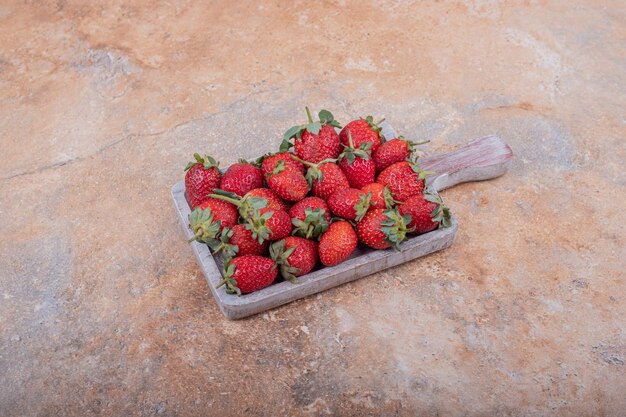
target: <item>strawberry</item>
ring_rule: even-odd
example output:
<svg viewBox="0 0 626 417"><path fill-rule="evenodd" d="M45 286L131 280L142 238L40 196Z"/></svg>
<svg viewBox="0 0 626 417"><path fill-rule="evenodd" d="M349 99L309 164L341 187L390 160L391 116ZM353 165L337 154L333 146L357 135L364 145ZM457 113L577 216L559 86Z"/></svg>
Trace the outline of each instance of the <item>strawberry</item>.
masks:
<svg viewBox="0 0 626 417"><path fill-rule="evenodd" d="M347 147L349 144L349 137L347 132L350 131L352 136L355 148L359 148L365 142L371 143L371 151L374 153L384 139L381 133L381 129L378 125L384 121L384 118L375 124L372 116L367 116L364 120L363 118L352 121L343 128L339 135L341 143Z"/></svg>
<svg viewBox="0 0 626 417"><path fill-rule="evenodd" d="M278 153L265 155L256 161L260 165L263 177L267 180L269 174L273 172L276 167L276 165L279 161L283 161L286 166L289 166L298 170L304 175L305 169L303 164L291 158L291 156L295 156L295 154L291 152L280 152Z"/></svg>
<svg viewBox="0 0 626 417"><path fill-rule="evenodd" d="M308 162L317 163L325 159L332 159L337 158L341 151L341 147L339 136L335 131L335 127L341 128L341 125L335 120L333 114L326 110L319 111L319 121L313 122L309 108L305 108L309 122L306 124L294 126L285 132L283 141L280 148L281 151L287 151L291 146L290 140L294 138L295 149L298 157Z"/></svg>
<svg viewBox="0 0 626 417"><path fill-rule="evenodd" d="M283 161L279 159L273 171L268 175L267 180L269 186L278 196L287 201L292 202L300 201L308 194L309 188L309 184L303 174L299 170L289 166Z"/></svg>
<svg viewBox="0 0 626 417"><path fill-rule="evenodd" d="M394 199L399 202L404 202L410 196L422 193L424 188L424 178L432 172L422 170L415 162L404 161L392 164L381 172L378 176L376 182L388 186L391 193Z"/></svg>
<svg viewBox="0 0 626 417"><path fill-rule="evenodd" d="M230 294L235 293L239 295L253 292L266 287L273 283L278 274L277 265L273 260L265 257L253 255L246 255L231 259L225 265L223 272L223 279L216 288L226 285L226 292Z"/></svg>
<svg viewBox="0 0 626 417"><path fill-rule="evenodd" d="M439 227L450 227L451 223L451 219L449 210L443 203L440 196L426 193L409 197L404 203L398 206L398 210L401 215L410 215L412 219L406 226L413 229L413 233L419 234L428 232Z"/></svg>
<svg viewBox="0 0 626 417"><path fill-rule="evenodd" d="M267 208L274 210L280 210L289 211L289 205L284 201L272 190L268 188L257 188L248 192L245 197L249 198L251 197L262 198L267 201Z"/></svg>
<svg viewBox="0 0 626 417"><path fill-rule="evenodd" d="M241 197L234 193L225 191L217 188L214 193L209 195L211 198L227 202L238 208L239 216L247 222L254 214L254 210L268 207L269 201L263 197L256 197L252 190Z"/></svg>
<svg viewBox="0 0 626 417"><path fill-rule="evenodd" d="M331 159L324 160L317 164L315 164L294 158L300 161L309 167L306 174L306 179L311 186L313 195L321 198L325 200L334 192L340 189L351 188L345 175L338 165L334 164L335 160Z"/></svg>
<svg viewBox="0 0 626 417"><path fill-rule="evenodd" d="M412 220L410 215L401 216L396 209L390 209L386 210L380 209L371 209L364 217L361 221L357 223L357 233L360 241L371 248L378 249L385 249L394 246L394 248L399 249L399 244L406 239L406 234L411 231L406 227Z"/></svg>
<svg viewBox="0 0 626 417"><path fill-rule="evenodd" d="M326 232L322 236L318 248L319 255L321 263L327 266L331 266L339 264L349 258L356 248L358 243L358 238L352 226L349 222L343 220L332 223Z"/></svg>
<svg viewBox="0 0 626 417"><path fill-rule="evenodd" d="M195 162L189 162L186 167L185 182L186 193L191 207L193 209L200 205L214 189L219 186L221 175L218 167L219 163L215 161L215 159L208 155L203 158L197 153L194 153Z"/></svg>
<svg viewBox="0 0 626 417"><path fill-rule="evenodd" d="M240 196L243 196L252 189L263 187L263 180L260 168L243 160L239 160L239 162L230 166L223 175L221 179L219 188L228 192L232 192Z"/></svg>
<svg viewBox="0 0 626 417"><path fill-rule="evenodd" d="M329 209L325 201L318 197L307 197L294 205L289 212L294 229L291 234L306 238L316 238L326 231L328 227L331 218Z"/></svg>
<svg viewBox="0 0 626 417"><path fill-rule="evenodd" d="M221 231L219 239L211 239L207 241L208 246L212 249L214 255L220 252L224 254L225 258L232 258L236 256L257 255L263 255L267 252L269 244L267 241L261 244L252 236L252 232L246 228L244 224L238 224L231 228L225 228Z"/></svg>
<svg viewBox="0 0 626 417"><path fill-rule="evenodd" d="M316 265L318 258L318 250L316 242L300 237L291 236L270 245L270 256L280 268L280 272L284 279L297 283L297 277L308 274Z"/></svg>
<svg viewBox="0 0 626 417"><path fill-rule="evenodd" d="M271 210L267 208L262 208L254 211L255 213L245 226L252 232L253 238L258 240L262 244L265 240L274 241L280 240L290 235L292 228L291 219L288 213L282 210Z"/></svg>
<svg viewBox="0 0 626 417"><path fill-rule="evenodd" d="M355 148L350 131L348 131L349 145L345 147L343 153L340 155L338 164L347 177L350 187L355 188L360 188L366 185L374 182L376 170L375 162L371 157L371 152L368 150L372 147L370 142L363 142L359 148Z"/></svg>
<svg viewBox="0 0 626 417"><path fill-rule="evenodd" d="M395 203L391 194L388 187L384 185L377 183L371 183L361 188L361 191L365 193L372 193L371 204L371 208L377 208L388 209L393 207Z"/></svg>
<svg viewBox="0 0 626 417"><path fill-rule="evenodd" d="M329 208L335 216L341 217L347 220L353 220L360 221L366 213L370 207L371 193L363 193L360 189L349 188L336 191L330 196L327 201Z"/></svg>
<svg viewBox="0 0 626 417"><path fill-rule="evenodd" d="M397 138L392 139L381 144L376 151L371 154L376 164L376 172L378 173L394 163L410 160L416 145L428 143L430 141L425 141L417 143L407 140L404 137L400 136Z"/></svg>
<svg viewBox="0 0 626 417"><path fill-rule="evenodd" d="M214 220L220 222L220 229L227 227L231 228L238 223L238 215L236 207L232 204L218 199L209 197L195 210L208 211L214 214Z"/></svg>

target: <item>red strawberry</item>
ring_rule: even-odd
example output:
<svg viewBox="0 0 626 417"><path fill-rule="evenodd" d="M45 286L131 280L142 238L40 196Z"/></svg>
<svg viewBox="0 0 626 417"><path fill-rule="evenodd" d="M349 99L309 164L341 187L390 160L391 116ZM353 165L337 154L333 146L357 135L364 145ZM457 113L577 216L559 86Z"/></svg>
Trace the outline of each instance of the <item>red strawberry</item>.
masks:
<svg viewBox="0 0 626 417"><path fill-rule="evenodd" d="M411 215L401 216L396 209L385 210L381 209L371 209L364 217L361 221L357 223L357 233L360 241L371 248L378 249L385 249L393 246L399 250L399 244L406 239L406 235L409 231L407 225L411 220Z"/></svg>
<svg viewBox="0 0 626 417"><path fill-rule="evenodd" d="M279 266L281 275L287 280L293 282L297 282L297 277L308 274L316 265L318 257L318 250L316 242L300 237L291 236L272 244L270 248L270 256Z"/></svg>
<svg viewBox="0 0 626 417"><path fill-rule="evenodd" d="M373 158L376 164L376 173L380 172L394 163L409 160L413 154L414 148L417 145L429 142L427 141L416 143L406 140L404 137L400 136L383 143L376 151L372 153Z"/></svg>
<svg viewBox="0 0 626 417"><path fill-rule="evenodd" d="M421 194L424 188L424 178L432 172L422 170L415 162L404 161L395 163L383 170L378 176L376 182L388 186L394 199L399 202L403 202L412 195Z"/></svg>
<svg viewBox="0 0 626 417"><path fill-rule="evenodd" d="M391 194L388 187L384 185L377 183L372 183L360 188L365 193L372 193L371 204L371 208L375 208L388 209L393 207L395 203Z"/></svg>
<svg viewBox="0 0 626 417"><path fill-rule="evenodd" d="M413 229L413 233L419 234L428 232L434 230L439 226L444 227L450 227L451 221L449 209L445 206L439 196L431 194L419 194L409 197L404 203L399 205L398 210L401 215L409 214L413 220L406 226Z"/></svg>
<svg viewBox="0 0 626 417"><path fill-rule="evenodd" d="M330 196L327 201L329 208L335 216L341 217L347 220L353 220L360 221L366 213L370 207L371 194L362 192L360 189L349 188L336 191Z"/></svg>
<svg viewBox="0 0 626 417"><path fill-rule="evenodd" d="M272 190L268 188L256 188L247 193L246 197L250 198L251 197L264 198L267 202L267 208L274 210L280 210L289 211L289 205L285 202Z"/></svg>
<svg viewBox="0 0 626 417"><path fill-rule="evenodd" d="M197 208L204 211L209 210L214 214L215 220L221 222L221 228L228 227L230 228L237 224L238 220L238 213L236 208L233 204L214 198L208 198Z"/></svg>
<svg viewBox="0 0 626 417"><path fill-rule="evenodd" d="M271 210L267 208L262 208L255 211L254 216L250 219L245 227L252 231L252 236L261 243L266 240L273 241L280 240L290 235L292 228L291 219L288 213L282 210Z"/></svg>
<svg viewBox="0 0 626 417"><path fill-rule="evenodd" d="M244 224L240 224L233 227L232 230L233 234L230 238L230 243L237 246L238 248L237 256L254 255L263 255L268 252L269 242L264 242L260 245L257 240L253 238L251 231L246 228Z"/></svg>
<svg viewBox="0 0 626 417"><path fill-rule="evenodd" d="M212 239L206 242L212 250L214 255L220 252L224 254L225 258L232 258L237 256L256 255L263 255L267 252L269 244L267 241L261 244L252 236L252 232L246 228L244 224L237 224L232 229L224 228L220 234L220 239Z"/></svg>
<svg viewBox="0 0 626 417"><path fill-rule="evenodd" d="M329 159L316 164L311 163L301 160L299 160L309 167L306 175L306 179L311 186L313 195L321 198L325 200L334 192L340 189L350 188L348 181L345 175L338 165L334 164L335 160Z"/></svg>
<svg viewBox="0 0 626 417"><path fill-rule="evenodd" d="M372 155L376 165L376 171L380 172L392 164L397 162L401 162L409 159L411 155L412 151L411 143L399 138L394 138L382 144Z"/></svg>
<svg viewBox="0 0 626 417"><path fill-rule="evenodd" d="M239 163L236 163L230 166L223 175L221 179L219 188L226 191L235 193L240 196L243 196L252 189L263 187L263 179L260 169L244 160L240 160Z"/></svg>
<svg viewBox="0 0 626 417"><path fill-rule="evenodd" d="M221 174L218 168L219 163L215 161L215 159L208 155L203 158L197 153L194 153L195 162L188 163L185 169L186 173L185 178L185 184L186 192L191 208L193 209L200 205L214 189L219 186Z"/></svg>
<svg viewBox="0 0 626 417"><path fill-rule="evenodd" d="M384 140L381 133L381 129L378 125L384 121L384 118L375 124L372 116L368 116L364 119L360 119L352 121L343 128L339 135L342 144L348 147L349 143L348 131L350 130L355 148L359 148L362 144L367 142L371 143L371 151L374 153L381 143L381 139Z"/></svg>
<svg viewBox="0 0 626 417"><path fill-rule="evenodd" d="M303 164L291 158L292 155L295 156L295 154L291 152L281 152L273 154L268 154L260 158L256 162L261 164L261 169L263 177L267 179L269 174L273 172L276 166L279 161L283 161L287 167L291 167L299 171L304 174L305 168Z"/></svg>
<svg viewBox="0 0 626 417"><path fill-rule="evenodd" d="M363 142L358 149L354 147L350 131L348 131L349 143L345 148L342 154L340 155L338 164L347 177L349 183L352 188L360 188L366 185L374 182L376 169L374 160L371 157L371 152L368 150L372 147L370 142Z"/></svg>
<svg viewBox="0 0 626 417"><path fill-rule="evenodd" d="M346 221L337 221L330 225L327 232L322 235L318 248L320 260L324 265L329 266L337 265L349 258L356 248L358 243L358 238L351 224Z"/></svg>
<svg viewBox="0 0 626 417"><path fill-rule="evenodd" d="M298 170L287 166L284 161L278 161L274 170L269 175L267 178L268 185L278 196L287 201L292 202L300 201L308 194L309 188L309 184L303 174Z"/></svg>
<svg viewBox="0 0 626 417"><path fill-rule="evenodd" d="M307 197L294 205L289 212L294 229L292 234L306 238L317 238L327 230L330 220L330 211L324 200L318 197Z"/></svg>
<svg viewBox="0 0 626 417"><path fill-rule="evenodd" d="M335 120L333 114L326 110L319 111L319 121L313 122L309 109L306 107L308 123L306 124L294 126L286 132L280 150L284 151L288 150L291 145L290 140L295 139L295 149L298 157L308 162L317 163L325 159L333 159L337 157L341 151L341 147L339 136L335 131L335 127L341 128L341 125Z"/></svg>
<svg viewBox="0 0 626 417"><path fill-rule="evenodd" d="M266 287L273 283L277 276L278 272L276 263L271 259L260 256L249 255L232 258L225 267L223 273L223 279L217 287L218 288L225 284L227 293L236 293L239 295L253 292Z"/></svg>

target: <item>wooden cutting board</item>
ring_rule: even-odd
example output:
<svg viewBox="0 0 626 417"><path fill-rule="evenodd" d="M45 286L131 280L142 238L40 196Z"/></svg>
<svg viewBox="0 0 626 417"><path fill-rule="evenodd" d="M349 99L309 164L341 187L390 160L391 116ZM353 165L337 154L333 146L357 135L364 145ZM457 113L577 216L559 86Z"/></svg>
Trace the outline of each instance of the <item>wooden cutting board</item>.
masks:
<svg viewBox="0 0 626 417"><path fill-rule="evenodd" d="M221 273L223 261L220 255L213 257L206 245L195 241L190 244L219 308L228 319L240 319L325 290L426 255L448 247L452 244L458 227L457 221L453 214L451 227L437 230L418 236L411 237L400 245L400 252L393 249L381 250L374 250L359 247L348 260L334 267L325 267L319 266L312 272L299 278L299 283L282 282L276 283L260 291L240 296L226 293L224 287L215 289L222 279ZM475 140L452 152L420 159L421 168L436 173L428 177L427 186L430 191L437 192L461 183L495 178L507 172L512 156L512 150L497 136L488 136ZM191 211L186 199L184 181L180 181L174 185L171 192L176 210L187 240L194 236L189 227L189 215ZM384 137L396 137L395 133L388 124L383 129Z"/></svg>

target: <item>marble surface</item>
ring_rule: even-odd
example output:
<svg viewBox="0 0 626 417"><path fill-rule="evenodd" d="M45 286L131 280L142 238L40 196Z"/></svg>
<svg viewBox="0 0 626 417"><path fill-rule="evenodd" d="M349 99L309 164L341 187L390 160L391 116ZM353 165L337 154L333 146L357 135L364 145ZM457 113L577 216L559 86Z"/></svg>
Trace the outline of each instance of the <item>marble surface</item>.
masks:
<svg viewBox="0 0 626 417"><path fill-rule="evenodd" d="M619 1L513 1L259 2L126 1L88 2L28 2L11 0L0 3L0 410L1 416L108 416L276 415L626 416L626 321L624 164L626 56L626 5ZM431 140L424 153L447 151L476 137L496 133L509 143L516 155L510 174L493 181L462 185L442 193L461 224L455 244L447 250L242 321L227 321L221 316L178 225L168 192L194 151L212 154L225 164L277 148L283 130L304 118L303 106L330 108L341 122L365 114L383 115L408 138Z"/></svg>

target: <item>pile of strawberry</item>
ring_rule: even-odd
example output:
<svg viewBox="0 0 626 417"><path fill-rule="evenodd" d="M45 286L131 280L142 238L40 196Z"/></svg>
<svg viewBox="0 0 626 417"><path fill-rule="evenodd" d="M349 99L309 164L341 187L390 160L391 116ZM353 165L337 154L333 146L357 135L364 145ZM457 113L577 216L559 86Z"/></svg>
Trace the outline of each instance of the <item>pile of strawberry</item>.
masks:
<svg viewBox="0 0 626 417"><path fill-rule="evenodd" d="M415 144L401 137L386 141L379 126L371 116L352 121L342 128L328 110L319 111L319 121L313 121L307 107L308 123L292 127L286 132L278 153L268 154L251 163L241 160L221 174L213 157L194 154L195 161L187 164L185 182L187 199L192 209L190 224L195 240L206 243L214 254L221 252L225 260L222 285L231 293L250 293L272 284L280 274L283 279L295 282L297 278L310 272L320 262L325 266L337 265L350 257L360 243L374 249L396 248L411 234L419 234L450 225L450 214L438 196L424 192L424 178L429 173L420 168L413 154Z"/></svg>

